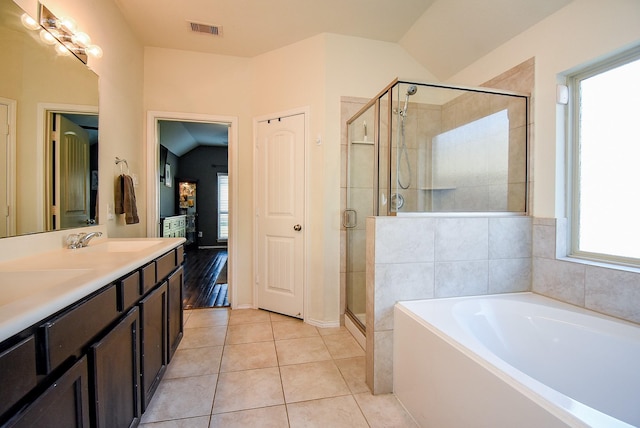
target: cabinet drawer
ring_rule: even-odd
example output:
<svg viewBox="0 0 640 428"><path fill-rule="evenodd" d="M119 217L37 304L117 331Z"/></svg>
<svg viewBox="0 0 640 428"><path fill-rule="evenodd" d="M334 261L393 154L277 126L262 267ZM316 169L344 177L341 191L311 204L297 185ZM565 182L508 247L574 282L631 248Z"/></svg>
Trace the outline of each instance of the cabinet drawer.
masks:
<svg viewBox="0 0 640 428"><path fill-rule="evenodd" d="M44 340L46 351L44 365L44 370L48 373L72 355L79 356L82 348L94 337L118 317L117 302L117 289L116 285L111 286L88 300L56 317L40 327L40 332Z"/></svg>
<svg viewBox="0 0 640 428"><path fill-rule="evenodd" d="M167 277L174 269L176 265L175 251L173 250L160 257L156 261L156 280L161 281Z"/></svg>
<svg viewBox="0 0 640 428"><path fill-rule="evenodd" d="M120 281L121 293L122 298L120 310L124 311L131 307L135 303L137 302L140 296L140 273L136 271Z"/></svg>
<svg viewBox="0 0 640 428"><path fill-rule="evenodd" d="M141 294L144 294L156 285L157 282L156 277L156 269L155 262L152 262L141 268L141 272L142 276L141 281Z"/></svg>
<svg viewBox="0 0 640 428"><path fill-rule="evenodd" d="M0 414L3 414L7 410L35 386L37 382L36 375L36 356L35 341L32 335L0 354Z"/></svg>

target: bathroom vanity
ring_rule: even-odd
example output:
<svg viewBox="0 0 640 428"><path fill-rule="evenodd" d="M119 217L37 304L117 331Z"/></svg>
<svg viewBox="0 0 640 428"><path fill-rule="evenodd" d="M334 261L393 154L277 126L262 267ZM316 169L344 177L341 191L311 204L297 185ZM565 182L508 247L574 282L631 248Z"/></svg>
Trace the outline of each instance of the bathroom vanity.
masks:
<svg viewBox="0 0 640 428"><path fill-rule="evenodd" d="M183 238L150 239L107 239L93 242L86 248L60 250L0 263L0 400L0 427L123 427L136 426L149 403L182 337Z"/></svg>

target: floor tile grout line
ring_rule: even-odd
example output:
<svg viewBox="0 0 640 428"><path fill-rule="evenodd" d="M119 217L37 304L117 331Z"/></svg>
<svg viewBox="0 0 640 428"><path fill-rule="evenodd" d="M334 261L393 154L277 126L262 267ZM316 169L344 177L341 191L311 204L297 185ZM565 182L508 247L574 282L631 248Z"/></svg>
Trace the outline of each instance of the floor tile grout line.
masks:
<svg viewBox="0 0 640 428"><path fill-rule="evenodd" d="M287 403L285 392L284 383L282 377L281 367L276 344L275 335L273 335L274 348L276 356L276 361L278 369L278 372L280 380L281 392L282 390L283 404L285 409L285 413L287 418L287 424L289 428L291 427L291 421L289 415L289 409ZM270 320L272 331L272 335L273 333L273 322L270 316Z"/></svg>
<svg viewBox="0 0 640 428"><path fill-rule="evenodd" d="M210 409L209 419L207 427L210 427L213 416L215 401L218 390L218 386L220 381L221 367L225 349L225 345L228 332L229 328L229 321L230 315L227 309L227 323L225 331L225 336L223 341L222 350L218 364L218 367L216 379L216 383Z"/></svg>
<svg viewBox="0 0 640 428"><path fill-rule="evenodd" d="M340 377L347 387L348 393L287 403L281 369L283 367L277 352L276 339L273 327L274 322L281 322L287 320L281 320L273 321L270 316L269 321L272 339L268 340L249 341L248 343L273 342L278 371L280 378L280 382L288 425L291 426L291 422L289 416L289 405L339 397L351 396L368 426L371 426L360 404L356 399L355 394L349 384L345 375L336 362L362 356L335 357L330 351L325 336L331 336L337 334L343 334L343 332L337 332L334 334L320 334L318 327L314 326L316 334L322 338L322 343L328 352L330 359L324 361L331 361L340 374ZM214 407L219 385L223 359L228 346L233 345L227 343L229 336L229 331L232 326L239 325L257 324L257 322L230 324L230 312L229 310L226 325L217 325L210 326L206 325L200 326L203 328L218 327L225 327L224 339L222 345L211 345L205 347L217 347L221 346L222 350L216 375L216 385L214 389L214 394L211 406L211 411L209 415L209 426L214 418ZM253 408L258 409L280 406L278 405L269 405ZM308 338L317 336L294 337L290 339ZM232 413L242 410L235 410L237 411L222 412L219 414ZM284 365L286 366L297 365L295 364ZM245 371L250 369L244 369L239 371ZM179 418L175 420L191 418ZM312 361L308 363L317 362L318 361ZM243 409L243 411L253 409Z"/></svg>

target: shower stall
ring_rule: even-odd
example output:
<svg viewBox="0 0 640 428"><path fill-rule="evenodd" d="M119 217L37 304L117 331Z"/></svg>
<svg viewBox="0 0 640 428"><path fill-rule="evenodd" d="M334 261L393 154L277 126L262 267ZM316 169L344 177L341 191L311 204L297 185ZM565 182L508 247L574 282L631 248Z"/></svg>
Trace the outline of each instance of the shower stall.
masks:
<svg viewBox="0 0 640 428"><path fill-rule="evenodd" d="M346 315L365 334L366 292L365 267L365 219L369 216L436 215L440 216L505 214L524 215L527 211L528 122L529 98L524 94L487 88L472 88L406 81L396 79L347 121L347 182L346 203L342 221L346 234Z"/></svg>

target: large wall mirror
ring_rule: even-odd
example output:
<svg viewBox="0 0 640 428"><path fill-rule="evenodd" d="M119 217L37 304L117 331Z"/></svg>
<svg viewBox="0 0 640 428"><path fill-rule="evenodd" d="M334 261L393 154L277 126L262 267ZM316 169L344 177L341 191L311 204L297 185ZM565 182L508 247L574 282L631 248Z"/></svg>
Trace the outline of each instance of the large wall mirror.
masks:
<svg viewBox="0 0 640 428"><path fill-rule="evenodd" d="M11 0L0 0L0 130L8 130L7 138L0 131L0 237L11 236L85 226L97 222L98 136L98 76L73 55L66 56L58 55L53 47L42 42L38 31L28 30L20 22L24 11Z"/></svg>

